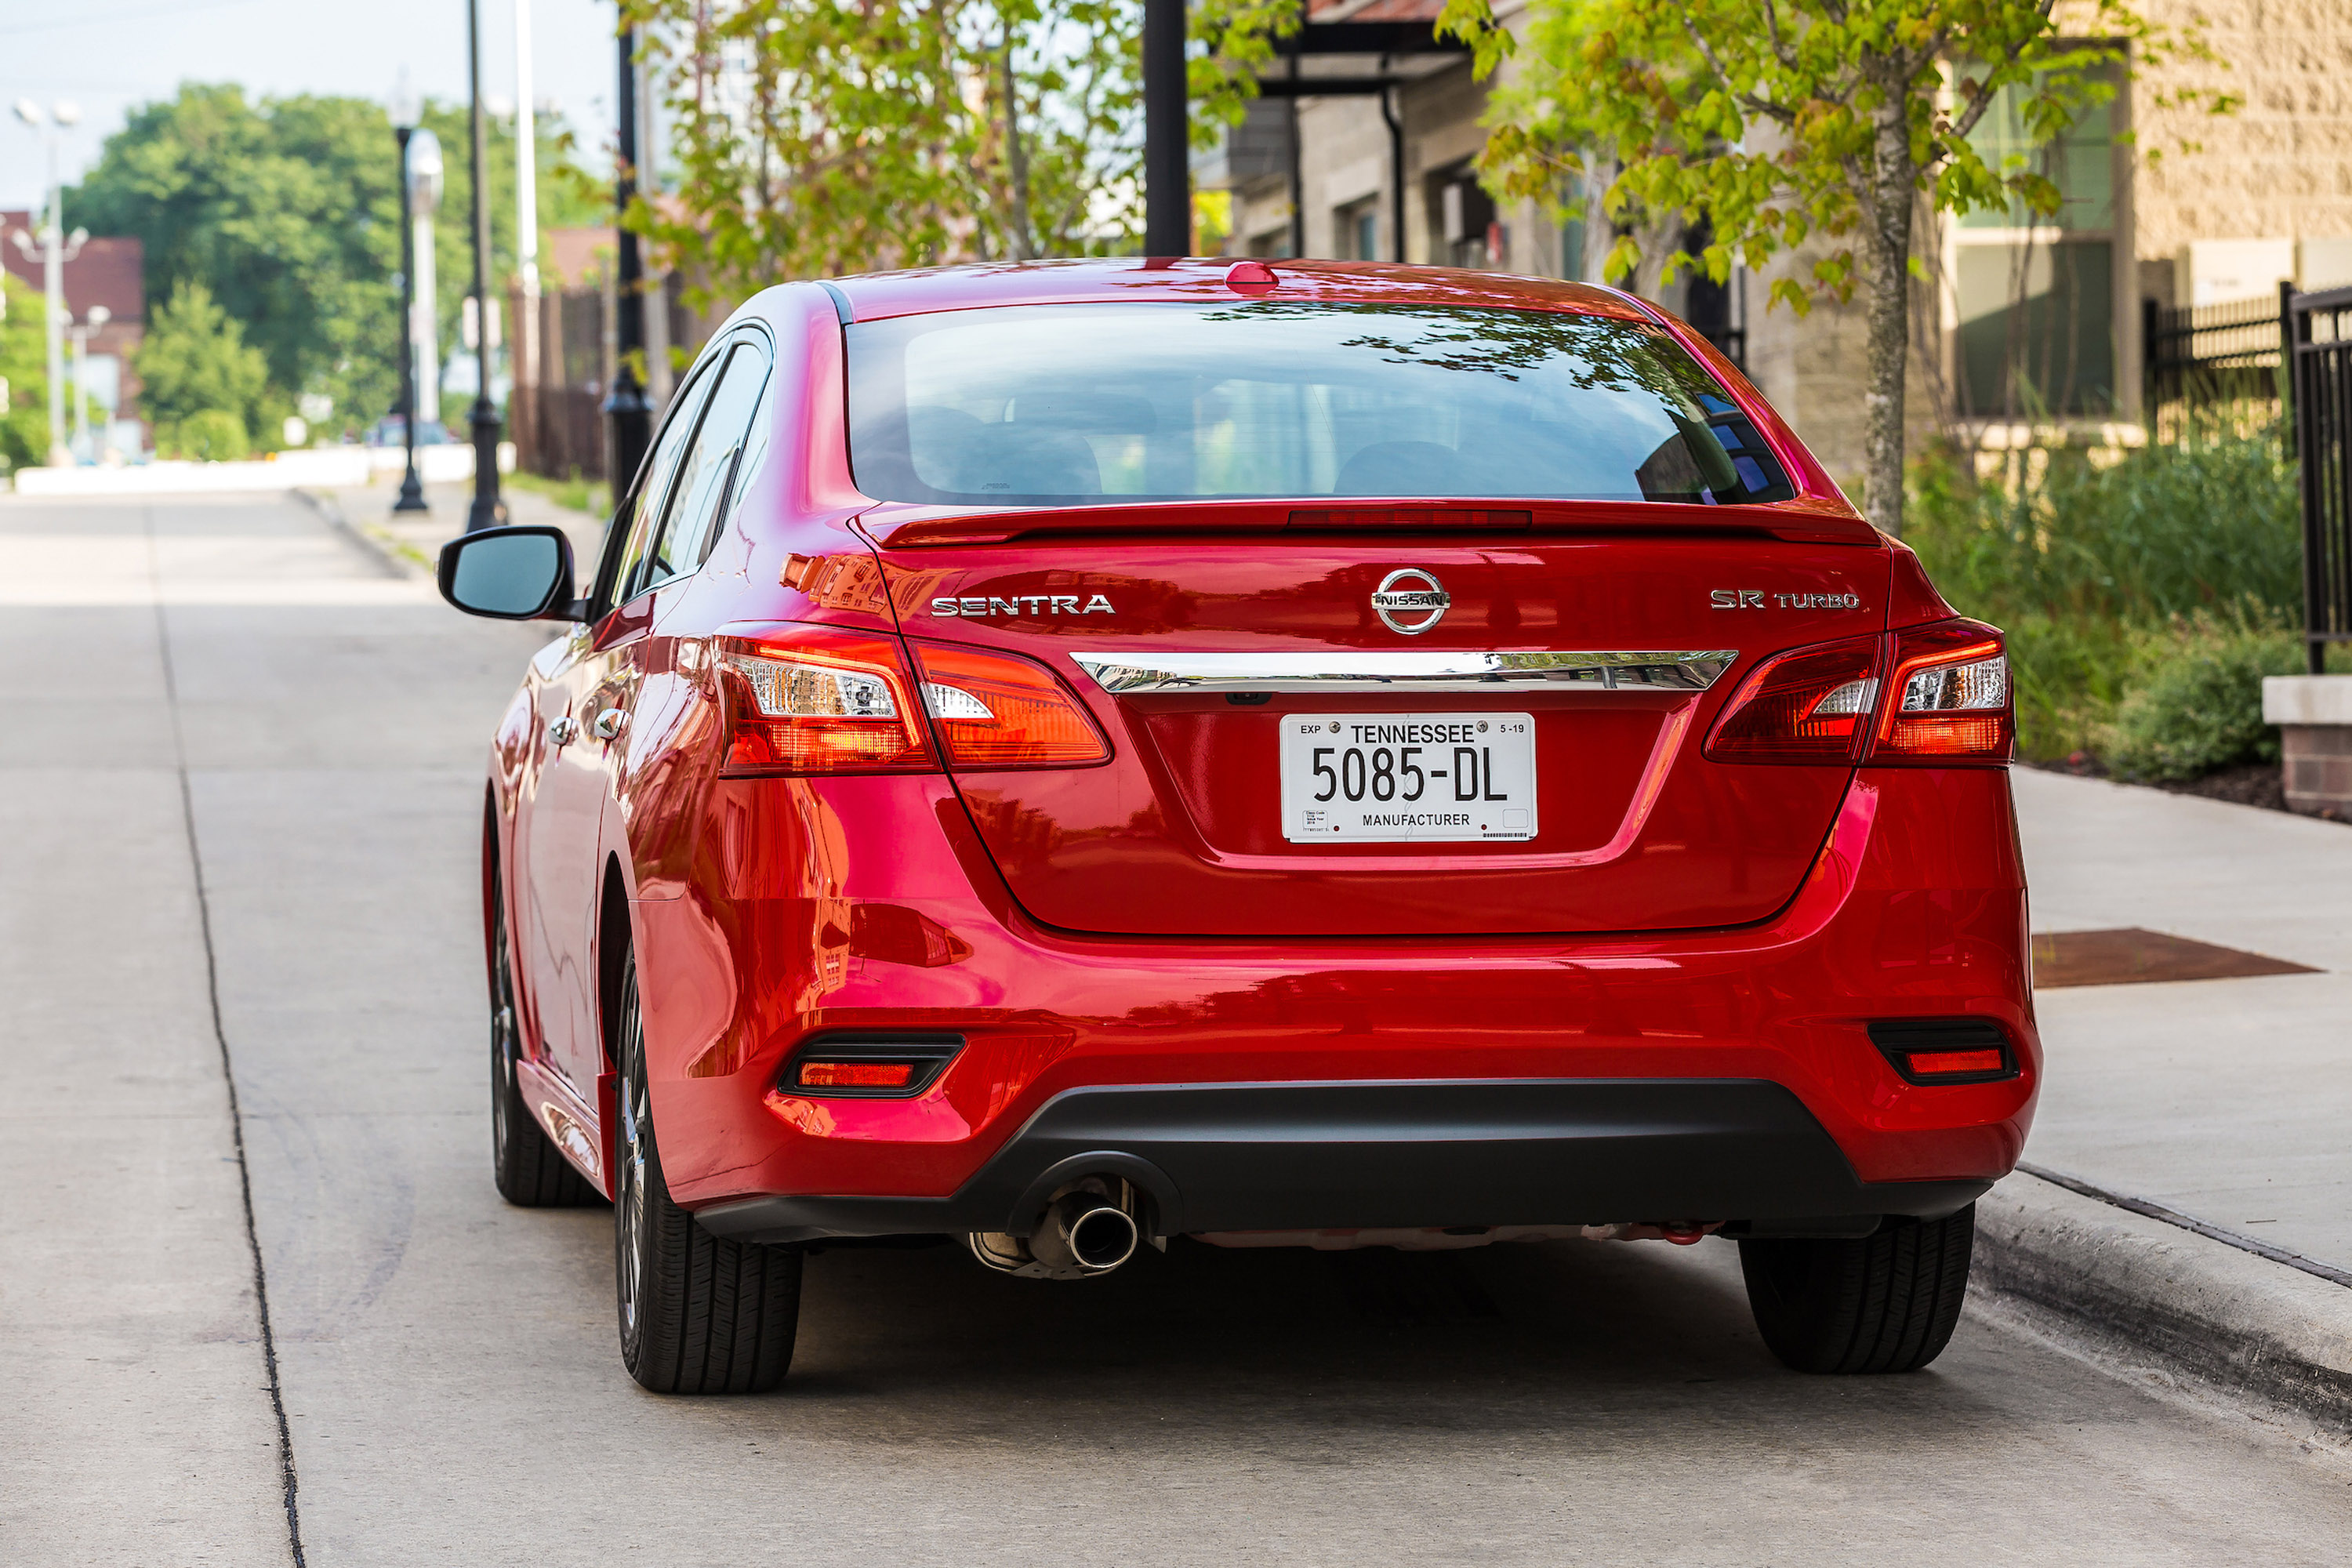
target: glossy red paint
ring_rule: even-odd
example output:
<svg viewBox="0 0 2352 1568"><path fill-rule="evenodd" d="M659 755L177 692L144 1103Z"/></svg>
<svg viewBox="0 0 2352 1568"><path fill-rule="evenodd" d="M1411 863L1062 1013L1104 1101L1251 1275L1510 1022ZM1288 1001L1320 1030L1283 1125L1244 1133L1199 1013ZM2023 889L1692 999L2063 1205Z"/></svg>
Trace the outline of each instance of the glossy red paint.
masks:
<svg viewBox="0 0 2352 1568"><path fill-rule="evenodd" d="M522 1079L560 1145L603 1185L599 1106L614 943L625 931L639 963L652 1102L671 1192L690 1207L760 1194L948 1194L1053 1094L1081 1085L1504 1078L1759 1078L1787 1086L1870 1181L1995 1179L2014 1164L2030 1124L2042 1062L2026 977L2025 889L2005 773L1996 767L1714 764L1698 753L1725 702L1759 661L1782 650L1950 617L1909 552L1873 531L1738 374L1675 322L1780 452L1802 493L1771 507L1531 503L1522 527L1289 525L1299 506L1198 504L975 515L875 502L856 490L845 456L841 314L824 289L794 284L758 296L734 320L772 345L768 456L701 571L611 610L538 657L491 749L492 847L508 886L529 1056ZM1398 647L1362 606L1384 572L1409 563L1444 577L1455 606L1427 648L1722 647L1738 658L1709 690L1439 700L1350 695L1349 711L1482 706L1538 711L1543 836L1531 844L1432 844L1405 856L1283 841L1263 802L1219 781L1271 773L1274 720L1335 700L1284 696L1259 709L1200 695L1116 698L1084 678L1070 653L1143 649L1344 651ZM1014 654L1047 668L1109 741L1110 759L1089 768L819 777L726 777L727 707L710 641L795 623ZM1054 300L1232 298L1221 263L1106 261L988 267L841 281L856 318ZM1272 299L1409 299L1633 318L1650 309L1610 289L1432 270L1301 261L1279 268ZM780 1083L790 1053L817 1032L860 1028L959 1031L971 1044L914 1099L817 1097ZM1999 1084L1906 1085L1864 1034L1870 1019L1991 1018L2016 1042L2020 1077ZM1113 611L1080 624L932 614L933 601L1056 594L1107 597ZM1754 587L1810 604L1753 617L1710 609L1709 591ZM621 712L617 732L550 747L550 724Z"/></svg>

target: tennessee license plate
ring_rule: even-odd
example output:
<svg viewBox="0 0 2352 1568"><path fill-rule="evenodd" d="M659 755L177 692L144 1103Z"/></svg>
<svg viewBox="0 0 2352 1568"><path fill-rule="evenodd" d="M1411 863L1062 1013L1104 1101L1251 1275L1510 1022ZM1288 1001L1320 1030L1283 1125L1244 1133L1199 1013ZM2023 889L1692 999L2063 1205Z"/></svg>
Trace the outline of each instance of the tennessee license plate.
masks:
<svg viewBox="0 0 2352 1568"><path fill-rule="evenodd" d="M1534 721L1528 713L1437 712L1401 714L1296 714L1280 719L1280 790L1284 837L1291 842L1520 840L1532 838L1538 830Z"/></svg>

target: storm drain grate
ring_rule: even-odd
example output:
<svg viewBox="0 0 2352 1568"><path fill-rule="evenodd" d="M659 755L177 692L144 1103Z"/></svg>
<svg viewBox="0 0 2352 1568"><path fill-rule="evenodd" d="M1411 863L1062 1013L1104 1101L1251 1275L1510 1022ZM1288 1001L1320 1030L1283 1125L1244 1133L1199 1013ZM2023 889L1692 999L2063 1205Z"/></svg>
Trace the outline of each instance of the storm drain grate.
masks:
<svg viewBox="0 0 2352 1568"><path fill-rule="evenodd" d="M2037 989L2316 973L2310 966L2138 928L2036 934L2032 939L2033 983Z"/></svg>

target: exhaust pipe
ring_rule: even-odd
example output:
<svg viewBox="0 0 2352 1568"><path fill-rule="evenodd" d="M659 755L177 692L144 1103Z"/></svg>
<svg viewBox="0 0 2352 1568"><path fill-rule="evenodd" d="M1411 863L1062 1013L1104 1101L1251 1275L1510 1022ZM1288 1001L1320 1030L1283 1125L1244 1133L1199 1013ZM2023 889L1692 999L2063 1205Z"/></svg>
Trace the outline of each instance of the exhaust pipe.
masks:
<svg viewBox="0 0 2352 1568"><path fill-rule="evenodd" d="M1083 1277L1105 1274L1118 1268L1134 1255L1141 1237L1134 1217L1111 1200L1088 1191L1066 1194L1049 1205L1043 1224L1029 1244L1032 1255L1050 1268L1076 1269Z"/></svg>
<svg viewBox="0 0 2352 1568"><path fill-rule="evenodd" d="M1091 1179L1054 1197L1035 1234L1026 1238L1005 1233L971 1233L966 1237L969 1248L978 1260L993 1270L1028 1278L1074 1279L1097 1277L1116 1270L1135 1255L1144 1238L1132 1210L1132 1191L1124 1181Z"/></svg>

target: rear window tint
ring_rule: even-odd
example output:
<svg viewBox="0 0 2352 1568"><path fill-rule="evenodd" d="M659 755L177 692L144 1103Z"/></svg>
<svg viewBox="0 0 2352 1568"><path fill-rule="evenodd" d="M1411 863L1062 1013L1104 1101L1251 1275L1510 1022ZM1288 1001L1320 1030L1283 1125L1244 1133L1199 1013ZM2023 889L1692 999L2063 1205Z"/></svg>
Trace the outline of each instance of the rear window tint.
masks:
<svg viewBox="0 0 2352 1568"><path fill-rule="evenodd" d="M851 462L860 489L879 500L937 504L1088 505L1121 500L1279 497L1523 498L1732 503L1789 500L1794 491L1774 455L1722 386L1664 331L1650 324L1540 311L1263 301L1231 305L1081 304L941 312L848 327Z"/></svg>

